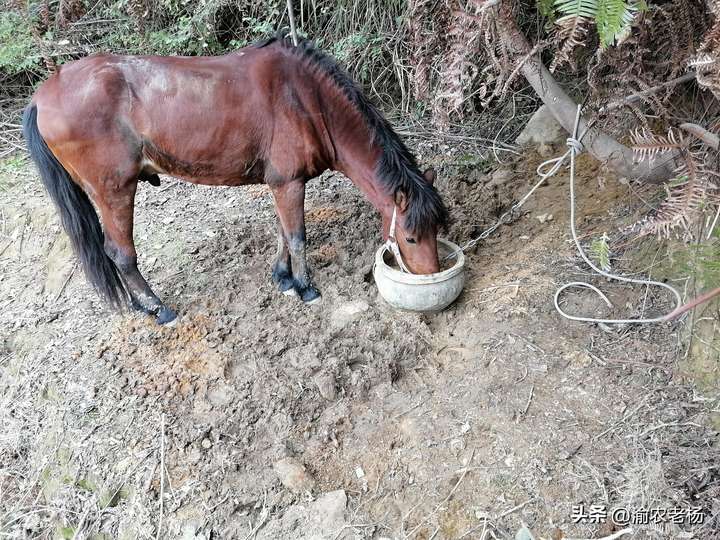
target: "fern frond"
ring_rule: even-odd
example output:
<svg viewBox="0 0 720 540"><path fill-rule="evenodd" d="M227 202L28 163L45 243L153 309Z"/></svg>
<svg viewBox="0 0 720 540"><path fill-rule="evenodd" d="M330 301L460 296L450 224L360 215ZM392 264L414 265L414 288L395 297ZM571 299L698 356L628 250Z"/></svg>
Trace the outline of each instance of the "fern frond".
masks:
<svg viewBox="0 0 720 540"><path fill-rule="evenodd" d="M666 136L657 135L644 128L636 130L630 133L633 150L638 161L651 160L661 154L675 151L687 148L687 142L681 133L677 132L671 128Z"/></svg>
<svg viewBox="0 0 720 540"><path fill-rule="evenodd" d="M583 17L594 20L598 12L599 4L604 0L555 0L554 4L556 9L564 16L573 17Z"/></svg>
<svg viewBox="0 0 720 540"><path fill-rule="evenodd" d="M575 71L575 63L572 56L576 47L584 46L591 20L581 16L566 16L556 22L557 29L556 38L561 44L550 65L549 69L551 73L555 73L556 68L566 63L570 65Z"/></svg>
<svg viewBox="0 0 720 540"><path fill-rule="evenodd" d="M673 150L677 151L681 159L674 179L666 185L667 197L658 210L638 225L641 234L655 234L668 238L675 232L685 240L693 239L692 227L694 220L709 209L715 208L720 202L720 192L715 173L708 168L708 147L683 136L681 133L670 130L666 137L655 135L646 131L637 131L631 136L646 155L654 156L662 152Z"/></svg>
<svg viewBox="0 0 720 540"><path fill-rule="evenodd" d="M704 69L712 66L719 61L715 56L705 53L696 56L688 60L688 66L695 69Z"/></svg>
<svg viewBox="0 0 720 540"><path fill-rule="evenodd" d="M592 241L589 251L592 257L598 264L601 269L606 272L610 271L611 267L610 262L610 256L609 239L606 233L603 233L602 237Z"/></svg>
<svg viewBox="0 0 720 540"><path fill-rule="evenodd" d="M712 51L718 52L720 49L720 2L715 2L713 7L711 9L715 16L714 22L710 29L705 34L702 42L698 50L700 53Z"/></svg>
<svg viewBox="0 0 720 540"><path fill-rule="evenodd" d="M700 87L708 89L720 100L720 51L714 55L704 53L692 58L688 62L688 66L696 71L696 80Z"/></svg>
<svg viewBox="0 0 720 540"><path fill-rule="evenodd" d="M600 38L602 48L606 48L611 45L622 40L625 36L629 35L631 27L637 13L645 8L645 2L641 0L627 2L623 0L555 0L555 8L563 16L556 22L568 24L569 19L581 17L595 22Z"/></svg>
<svg viewBox="0 0 720 540"><path fill-rule="evenodd" d="M606 48L622 38L630 29L633 21L637 12L637 7L633 4L629 4L622 0L604 0L598 2L598 8L596 16L596 22L602 48Z"/></svg>

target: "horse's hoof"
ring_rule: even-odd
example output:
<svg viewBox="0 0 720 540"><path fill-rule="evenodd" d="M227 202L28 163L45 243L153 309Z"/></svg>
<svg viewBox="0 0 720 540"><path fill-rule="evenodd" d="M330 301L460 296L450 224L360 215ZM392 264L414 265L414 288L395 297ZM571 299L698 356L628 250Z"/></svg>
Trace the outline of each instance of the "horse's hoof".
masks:
<svg viewBox="0 0 720 540"><path fill-rule="evenodd" d="M307 305L312 305L320 303L322 299L321 293L313 286L309 286L302 290L300 294L302 301Z"/></svg>
<svg viewBox="0 0 720 540"><path fill-rule="evenodd" d="M296 296L295 283L293 279L288 272L279 272L273 271L272 278L277 285L280 292L287 296Z"/></svg>
<svg viewBox="0 0 720 540"><path fill-rule="evenodd" d="M176 313L170 309L166 307L162 307L157 314L157 323L164 326L172 327L177 324L178 318Z"/></svg>
<svg viewBox="0 0 720 540"><path fill-rule="evenodd" d="M147 315L153 315L154 311L150 309L144 307L133 298L130 299L129 305L131 309L131 310L143 313Z"/></svg>

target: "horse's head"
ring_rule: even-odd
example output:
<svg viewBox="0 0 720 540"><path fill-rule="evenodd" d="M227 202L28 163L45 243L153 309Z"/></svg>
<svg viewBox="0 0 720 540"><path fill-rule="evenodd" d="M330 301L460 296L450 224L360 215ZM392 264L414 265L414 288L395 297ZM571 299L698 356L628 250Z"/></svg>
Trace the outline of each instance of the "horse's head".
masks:
<svg viewBox="0 0 720 540"><path fill-rule="evenodd" d="M430 274L438 272L440 268L437 249L437 239L438 225L431 226L429 231L421 235L406 229L406 216L408 209L408 200L404 193L398 192L395 198L395 206L397 213L394 235L404 263L409 271L415 274ZM423 175L425 179L431 186L436 178L436 172L432 169L427 169Z"/></svg>

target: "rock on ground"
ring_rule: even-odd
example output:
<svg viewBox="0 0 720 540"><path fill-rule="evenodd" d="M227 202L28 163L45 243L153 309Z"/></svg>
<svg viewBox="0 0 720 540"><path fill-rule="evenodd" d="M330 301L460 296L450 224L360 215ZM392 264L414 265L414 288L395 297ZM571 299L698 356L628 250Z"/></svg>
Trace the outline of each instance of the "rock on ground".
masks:
<svg viewBox="0 0 720 540"><path fill-rule="evenodd" d="M274 465L274 469L279 479L285 487L294 493L300 493L313 490L315 482L311 475L307 472L305 466L296 459L291 457L278 460Z"/></svg>
<svg viewBox="0 0 720 540"><path fill-rule="evenodd" d="M528 122L526 126L517 138L515 142L519 145L531 145L535 146L544 145L550 145L554 143L560 142L567 138L567 134L563 127L556 121L550 110L547 106L543 105L535 112Z"/></svg>

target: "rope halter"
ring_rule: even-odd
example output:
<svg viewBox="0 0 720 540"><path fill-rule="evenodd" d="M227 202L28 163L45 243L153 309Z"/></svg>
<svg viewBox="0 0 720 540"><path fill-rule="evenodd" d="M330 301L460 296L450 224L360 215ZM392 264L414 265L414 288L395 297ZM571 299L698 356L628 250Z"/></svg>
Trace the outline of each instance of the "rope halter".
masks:
<svg viewBox="0 0 720 540"><path fill-rule="evenodd" d="M393 255L401 271L408 273L412 273L404 263L395 235L397 216L397 208L395 205L393 212L388 237L385 246Z"/></svg>

